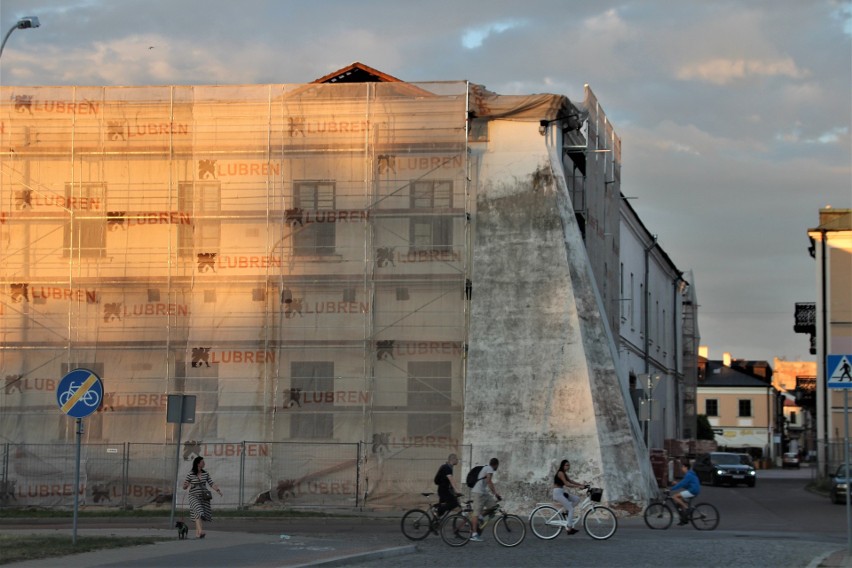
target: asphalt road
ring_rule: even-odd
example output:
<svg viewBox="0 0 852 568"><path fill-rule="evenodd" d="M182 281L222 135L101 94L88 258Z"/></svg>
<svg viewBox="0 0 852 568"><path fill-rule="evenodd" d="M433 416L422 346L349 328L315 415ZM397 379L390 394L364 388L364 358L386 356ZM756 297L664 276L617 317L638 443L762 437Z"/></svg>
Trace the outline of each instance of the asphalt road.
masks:
<svg viewBox="0 0 852 568"><path fill-rule="evenodd" d="M721 521L717 531L700 532L689 526L673 526L667 531L652 531L638 518L621 520L615 536L608 541L594 541L582 532L572 536L562 535L551 541L538 540L530 531L518 548L502 548L486 530L484 543L470 543L458 549L449 548L437 537L431 537L417 544L417 553L400 558L379 559L358 563L358 567L371 568L400 566L402 561L406 567L486 566L490 568L516 566L606 566L640 568L683 567L770 567L777 568L814 566L831 551L845 548L847 543L846 507L831 504L827 498L804 490L811 473L807 471L760 471L756 488L704 486L698 501L711 502L720 510Z"/></svg>
<svg viewBox="0 0 852 568"><path fill-rule="evenodd" d="M551 541L538 540L530 531L518 548L503 548L486 530L484 542L453 549L433 535L411 547L399 530L399 513L367 513L335 518L221 518L207 527L211 537L204 541L192 540L170 545L170 556L151 557L158 549L141 547L147 555L132 561L127 552L100 555L100 565L119 566L189 565L210 568L214 566L285 566L306 565L349 552L346 564L365 567L486 566L490 568L509 566L605 566L638 568L685 567L816 567L830 552L847 549L846 507L831 504L827 497L806 491L810 471L760 471L756 488L704 486L698 500L711 502L720 510L721 520L718 530L702 533L689 526L654 532L646 527L641 518L621 519L616 535L608 541L595 541L582 532L572 536L562 535ZM109 519L80 518L81 530L105 533L155 528L166 521L151 518ZM14 520L0 518L0 533L15 523L15 530L67 530L70 519ZM352 553L361 549L373 551L406 549L403 556L374 556L359 562ZM69 556L55 564L68 566Z"/></svg>

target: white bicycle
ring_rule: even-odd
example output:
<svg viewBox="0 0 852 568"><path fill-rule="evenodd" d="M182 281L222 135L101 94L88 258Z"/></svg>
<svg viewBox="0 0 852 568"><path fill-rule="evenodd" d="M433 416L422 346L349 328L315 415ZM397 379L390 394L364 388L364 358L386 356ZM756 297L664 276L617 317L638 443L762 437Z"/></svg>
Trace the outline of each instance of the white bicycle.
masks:
<svg viewBox="0 0 852 568"><path fill-rule="evenodd" d="M582 519L584 531L595 540L606 540L613 536L617 529L617 516L610 508L599 504L602 496L603 490L599 488L593 488L586 485L586 496L575 508L573 521L569 527L567 519L567 513L563 508L554 506L550 503L539 503L529 516L529 522L533 533L539 538L547 540L555 538L563 529L567 530L573 528Z"/></svg>

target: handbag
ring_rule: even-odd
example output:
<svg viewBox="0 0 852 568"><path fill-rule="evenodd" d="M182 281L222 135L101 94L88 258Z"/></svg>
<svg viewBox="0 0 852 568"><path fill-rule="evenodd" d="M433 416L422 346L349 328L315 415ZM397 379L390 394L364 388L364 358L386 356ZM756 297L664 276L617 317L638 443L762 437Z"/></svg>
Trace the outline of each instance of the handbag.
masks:
<svg viewBox="0 0 852 568"><path fill-rule="evenodd" d="M197 485L202 488L199 497L202 501L212 501L212 493L207 487L206 488L202 482Z"/></svg>

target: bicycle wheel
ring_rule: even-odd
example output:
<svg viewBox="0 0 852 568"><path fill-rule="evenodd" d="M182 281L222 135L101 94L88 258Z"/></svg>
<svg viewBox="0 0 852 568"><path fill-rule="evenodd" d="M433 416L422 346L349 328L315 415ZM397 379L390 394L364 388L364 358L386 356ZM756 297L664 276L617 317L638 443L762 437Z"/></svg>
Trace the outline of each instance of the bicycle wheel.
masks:
<svg viewBox="0 0 852 568"><path fill-rule="evenodd" d="M507 514L500 517L495 521L493 531L495 540L500 544L506 547L514 547L521 543L525 537L526 529L525 523L518 515Z"/></svg>
<svg viewBox="0 0 852 568"><path fill-rule="evenodd" d="M421 540L426 538L430 531L430 526L431 520L429 515L425 511L418 509L414 509L405 513L401 521L401 529L404 536L411 540Z"/></svg>
<svg viewBox="0 0 852 568"><path fill-rule="evenodd" d="M443 541L447 544L454 547L459 547L468 543L472 534L472 526L469 519L461 513L459 513L446 517L441 524L440 529L440 534Z"/></svg>
<svg viewBox="0 0 852 568"><path fill-rule="evenodd" d="M717 528L720 520L720 516L716 507L708 503L701 503L694 506L690 520L695 529L700 530L713 530Z"/></svg>
<svg viewBox="0 0 852 568"><path fill-rule="evenodd" d="M594 539L599 540L607 540L615 534L617 527L617 518L614 512L606 506L595 506L586 512L583 518L583 526L588 535Z"/></svg>
<svg viewBox="0 0 852 568"><path fill-rule="evenodd" d="M555 507L548 505L541 505L532 511L529 518L529 524L534 535L540 539L549 540L558 536L564 525L562 516Z"/></svg>
<svg viewBox="0 0 852 568"><path fill-rule="evenodd" d="M670 508L663 503L659 502L649 504L644 513L644 519L645 523L650 529L659 530L664 530L669 528L673 521L673 514Z"/></svg>

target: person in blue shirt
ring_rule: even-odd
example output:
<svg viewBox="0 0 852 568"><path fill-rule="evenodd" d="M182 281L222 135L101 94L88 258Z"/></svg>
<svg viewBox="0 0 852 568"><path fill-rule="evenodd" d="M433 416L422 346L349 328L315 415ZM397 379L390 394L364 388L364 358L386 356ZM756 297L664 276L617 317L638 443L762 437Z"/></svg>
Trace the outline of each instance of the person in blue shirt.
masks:
<svg viewBox="0 0 852 568"><path fill-rule="evenodd" d="M680 525L686 525L689 521L687 512L688 506L686 499L690 499L698 495L701 489L700 481L696 474L689 466L687 460L681 460L680 465L683 476L682 480L671 488L670 493L673 500L678 507L681 516Z"/></svg>

